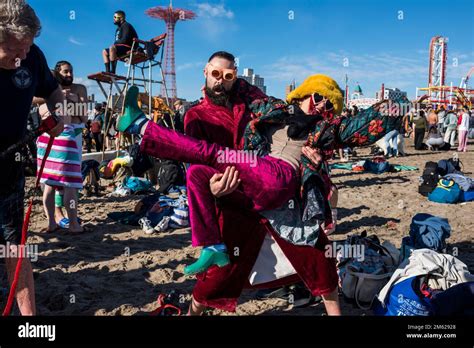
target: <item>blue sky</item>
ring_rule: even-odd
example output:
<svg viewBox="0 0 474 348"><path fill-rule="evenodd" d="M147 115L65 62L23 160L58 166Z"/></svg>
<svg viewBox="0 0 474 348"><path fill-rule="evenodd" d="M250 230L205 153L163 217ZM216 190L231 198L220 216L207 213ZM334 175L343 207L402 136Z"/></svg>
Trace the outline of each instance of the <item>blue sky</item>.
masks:
<svg viewBox="0 0 474 348"><path fill-rule="evenodd" d="M236 0L216 1L174 0L173 7L193 10L198 15L195 20L178 23L175 32L175 47L178 96L191 100L199 98L203 78L202 69L210 54L217 50L227 50L239 58L239 69L250 67L266 79L267 94L284 98L285 86L295 79L297 84L310 74L323 73L331 76L343 86L345 73L349 79L349 86L352 90L358 81L367 97L372 97L384 82L386 87L397 87L408 92L410 97L414 97L416 87L426 87L428 78L428 51L430 39L438 34L448 38L447 84L459 85L461 79L474 64L474 0L398 0L394 1L378 0L282 0L266 1ZM88 74L104 70L100 50L113 42L115 28L112 18L114 10L121 9L126 12L128 21L133 24L141 39L148 39L165 32L165 24L144 14L149 7L169 5L169 1L145 0L28 0L42 21L42 33L36 42L43 50L51 67L58 60L66 59L74 63L76 81L86 84L90 93L101 94L95 84L85 78ZM120 62L118 73L125 73L125 67ZM70 11L74 11L75 19L71 19Z"/></svg>

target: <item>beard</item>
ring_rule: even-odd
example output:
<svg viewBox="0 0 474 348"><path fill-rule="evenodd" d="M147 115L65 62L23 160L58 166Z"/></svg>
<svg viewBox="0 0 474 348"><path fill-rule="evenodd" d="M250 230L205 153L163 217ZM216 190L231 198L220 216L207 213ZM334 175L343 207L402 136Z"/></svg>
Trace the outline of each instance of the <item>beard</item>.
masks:
<svg viewBox="0 0 474 348"><path fill-rule="evenodd" d="M232 88L231 90L227 91L224 87L223 85L219 85L212 88L208 87L207 83L207 79L206 81L205 88L205 92L206 96L210 99L212 103L218 106L227 106L228 102L232 99L231 98L234 94L234 89ZM219 94L215 93L219 91Z"/></svg>
<svg viewBox="0 0 474 348"><path fill-rule="evenodd" d="M59 84L60 85L64 87L68 87L72 85L73 83L73 77L65 76L61 75L59 72L59 71L54 70L53 73L53 75Z"/></svg>
<svg viewBox="0 0 474 348"><path fill-rule="evenodd" d="M66 87L71 86L73 83L73 78L67 77L61 77L60 85Z"/></svg>

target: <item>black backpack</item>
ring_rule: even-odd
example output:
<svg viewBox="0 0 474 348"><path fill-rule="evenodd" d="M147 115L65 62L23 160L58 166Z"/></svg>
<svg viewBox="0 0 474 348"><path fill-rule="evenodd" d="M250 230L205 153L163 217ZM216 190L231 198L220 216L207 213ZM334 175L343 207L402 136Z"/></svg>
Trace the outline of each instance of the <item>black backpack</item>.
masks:
<svg viewBox="0 0 474 348"><path fill-rule="evenodd" d="M159 186L158 193L166 194L170 188L174 185L181 186L185 184L185 171L182 163L175 161L171 160L157 159L156 167L158 168L157 175L157 181Z"/></svg>
<svg viewBox="0 0 474 348"><path fill-rule="evenodd" d="M420 178L420 183L418 191L421 195L426 196L432 192L437 185L440 176L438 172L438 163L430 161L425 164L422 176Z"/></svg>
<svg viewBox="0 0 474 348"><path fill-rule="evenodd" d="M129 147L129 153L131 158L133 158L133 164L131 168L133 172L133 175L139 177L143 176L145 172L153 167L153 163L149 156L145 154L140 151L140 144L134 144Z"/></svg>

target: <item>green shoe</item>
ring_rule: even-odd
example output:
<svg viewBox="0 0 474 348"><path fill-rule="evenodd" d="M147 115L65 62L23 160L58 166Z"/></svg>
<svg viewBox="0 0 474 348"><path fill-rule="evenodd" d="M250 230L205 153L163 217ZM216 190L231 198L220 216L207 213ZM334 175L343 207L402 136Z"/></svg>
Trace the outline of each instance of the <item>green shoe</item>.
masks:
<svg viewBox="0 0 474 348"><path fill-rule="evenodd" d="M214 264L220 267L224 267L230 263L229 257L227 253L223 252L214 251L209 249L203 249L198 260L190 265L185 267L184 272L185 275L191 275L201 273L205 271Z"/></svg>
<svg viewBox="0 0 474 348"><path fill-rule="evenodd" d="M143 111L142 111L138 105L138 95L139 89L135 86L131 86L128 90L125 98L124 109L124 114L120 117L117 125L117 129L121 132L125 132L135 120L144 115Z"/></svg>

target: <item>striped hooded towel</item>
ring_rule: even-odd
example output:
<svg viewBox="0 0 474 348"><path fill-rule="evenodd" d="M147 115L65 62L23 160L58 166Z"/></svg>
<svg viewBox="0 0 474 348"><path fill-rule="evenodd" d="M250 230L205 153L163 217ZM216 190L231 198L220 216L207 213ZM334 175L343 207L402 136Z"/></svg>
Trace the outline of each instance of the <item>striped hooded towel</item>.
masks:
<svg viewBox="0 0 474 348"><path fill-rule="evenodd" d="M43 173L40 180L41 184L46 184L50 186L61 188L64 187L82 189L83 185L81 172L82 150L82 129L83 125L77 124L69 124L64 126L64 131L58 136L54 140L51 151L46 161ZM38 168L40 168L42 163L46 148L50 138L48 134L45 133L37 139L37 160Z"/></svg>

